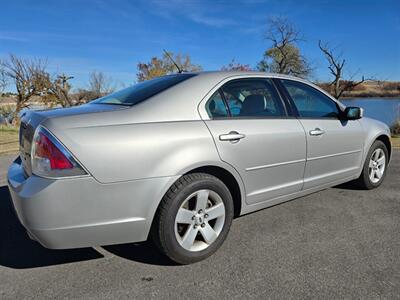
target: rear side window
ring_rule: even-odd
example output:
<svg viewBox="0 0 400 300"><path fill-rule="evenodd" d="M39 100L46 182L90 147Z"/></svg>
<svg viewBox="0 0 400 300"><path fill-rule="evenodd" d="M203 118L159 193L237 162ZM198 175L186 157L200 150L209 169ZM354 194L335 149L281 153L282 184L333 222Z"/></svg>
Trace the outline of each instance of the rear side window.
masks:
<svg viewBox="0 0 400 300"><path fill-rule="evenodd" d="M226 84L222 88L223 93L232 117L276 117L285 116L283 105L274 87L269 79L242 79L240 80L235 80Z"/></svg>
<svg viewBox="0 0 400 300"><path fill-rule="evenodd" d="M321 92L314 88L306 84L299 82L291 80L284 80L280 80L288 92L294 103L299 113L300 117L309 118L336 118L339 114L339 110L335 102Z"/></svg>
<svg viewBox="0 0 400 300"><path fill-rule="evenodd" d="M206 109L210 117L216 118L227 117L228 115L228 111L226 107L225 103L219 90L218 91L214 93L207 103L206 105Z"/></svg>
<svg viewBox="0 0 400 300"><path fill-rule="evenodd" d="M150 80L139 83L134 85L130 87L116 92L93 101L90 103L105 104L126 105L131 106L141 102L167 89L192 77L197 74L174 74L160 77Z"/></svg>

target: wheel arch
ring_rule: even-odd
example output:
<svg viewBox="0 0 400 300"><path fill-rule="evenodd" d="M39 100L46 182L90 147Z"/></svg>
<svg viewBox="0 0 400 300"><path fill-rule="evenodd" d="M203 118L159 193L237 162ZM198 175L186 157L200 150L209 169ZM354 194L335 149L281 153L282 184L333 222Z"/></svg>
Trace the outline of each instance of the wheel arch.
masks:
<svg viewBox="0 0 400 300"><path fill-rule="evenodd" d="M392 150L392 146L390 140L390 139L387 135L383 134L377 136L375 140L374 141L378 140L384 143L388 151L389 156L388 158L388 162L390 161L391 157Z"/></svg>
<svg viewBox="0 0 400 300"><path fill-rule="evenodd" d="M230 192L233 200L234 208L234 216L236 217L240 215L242 208L242 198L243 192L242 194L241 188L237 180L233 174L227 170L219 166L211 165L204 166L198 167L187 172L183 175L194 173L206 173L214 176L220 180L226 185Z"/></svg>
<svg viewBox="0 0 400 300"><path fill-rule="evenodd" d="M162 199L168 191L182 175L183 176L187 174L199 172L200 173L206 173L214 176L221 180L228 188L230 190L234 203L234 215L235 217L240 215L243 209L243 205L245 205L245 187L241 178L239 174L234 168L227 164L221 161L206 161L202 163L198 163L188 166L184 169L179 172L180 175L170 182L169 182L168 186L164 188L165 192L158 202L156 208L152 211L154 211L153 219L159 208Z"/></svg>

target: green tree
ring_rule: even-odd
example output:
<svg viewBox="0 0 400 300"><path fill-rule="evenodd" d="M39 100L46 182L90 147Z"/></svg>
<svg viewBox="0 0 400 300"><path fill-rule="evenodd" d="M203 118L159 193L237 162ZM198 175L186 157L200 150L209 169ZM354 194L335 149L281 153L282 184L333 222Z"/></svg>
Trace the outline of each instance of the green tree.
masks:
<svg viewBox="0 0 400 300"><path fill-rule="evenodd" d="M155 57L151 58L150 62L145 63L139 62L137 66L138 70L137 79L139 82L151 79L157 77L178 72L179 71L173 62L165 52L161 57ZM180 68L185 71L192 72L200 71L202 69L200 65L192 64L190 56L186 55L178 54L175 55L171 52L167 52L173 59Z"/></svg>
<svg viewBox="0 0 400 300"><path fill-rule="evenodd" d="M258 64L258 70L263 71L292 75L302 77L308 77L312 70L306 58L301 53L298 44L303 39L299 31L285 18L277 17L279 18L272 18L268 20L268 29L265 38L273 44L264 52L263 59Z"/></svg>

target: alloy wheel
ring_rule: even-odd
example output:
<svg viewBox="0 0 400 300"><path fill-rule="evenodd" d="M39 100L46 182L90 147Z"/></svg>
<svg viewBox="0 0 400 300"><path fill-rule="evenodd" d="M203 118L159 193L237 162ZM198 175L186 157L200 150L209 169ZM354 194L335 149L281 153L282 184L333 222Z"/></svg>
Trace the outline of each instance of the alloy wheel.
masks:
<svg viewBox="0 0 400 300"><path fill-rule="evenodd" d="M369 174L369 178L371 182L375 184L379 182L384 174L386 163L386 159L384 151L380 148L377 148L373 153L371 156L369 164L369 170L368 168Z"/></svg>
<svg viewBox="0 0 400 300"><path fill-rule="evenodd" d="M209 247L219 236L224 226L225 220L225 206L221 197L216 192L207 189L203 189L195 192L186 198L181 205L175 218L175 235L178 242L185 250L192 251L200 251Z"/></svg>

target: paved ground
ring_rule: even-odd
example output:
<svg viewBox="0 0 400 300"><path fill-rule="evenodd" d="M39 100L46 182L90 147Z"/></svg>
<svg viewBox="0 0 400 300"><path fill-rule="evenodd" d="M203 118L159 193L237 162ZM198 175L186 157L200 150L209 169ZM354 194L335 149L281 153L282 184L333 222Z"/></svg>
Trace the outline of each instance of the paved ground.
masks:
<svg viewBox="0 0 400 300"><path fill-rule="evenodd" d="M173 266L146 244L112 246L99 248L100 252L90 249L48 251L27 238L13 214L8 192L5 186L0 187L0 299L39 298L161 298L251 298L400 298L400 151L396 151L385 182L379 189L371 191L354 190L347 186L336 187L239 218L234 221L229 237L221 249L208 260L190 266ZM4 168L10 161L10 156L0 159L0 176L4 179Z"/></svg>

